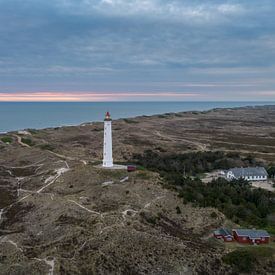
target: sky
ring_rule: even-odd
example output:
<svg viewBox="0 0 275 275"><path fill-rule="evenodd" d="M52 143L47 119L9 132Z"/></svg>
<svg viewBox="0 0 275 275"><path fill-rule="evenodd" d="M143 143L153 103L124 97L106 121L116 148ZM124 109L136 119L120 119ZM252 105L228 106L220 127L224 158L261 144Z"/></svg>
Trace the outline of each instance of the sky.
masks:
<svg viewBox="0 0 275 275"><path fill-rule="evenodd" d="M275 101L275 0L269 0L141 0L0 0L0 101Z"/></svg>

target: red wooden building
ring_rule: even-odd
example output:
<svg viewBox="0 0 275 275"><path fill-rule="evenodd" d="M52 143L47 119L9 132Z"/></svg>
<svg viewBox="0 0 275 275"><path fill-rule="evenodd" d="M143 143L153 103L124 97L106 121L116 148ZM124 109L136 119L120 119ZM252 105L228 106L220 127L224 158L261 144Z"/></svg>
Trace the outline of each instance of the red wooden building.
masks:
<svg viewBox="0 0 275 275"><path fill-rule="evenodd" d="M245 229L244 229L233 229L232 231L235 240L240 243L259 244L264 244L269 243L270 237L270 236L266 230Z"/></svg>
<svg viewBox="0 0 275 275"><path fill-rule="evenodd" d="M127 168L128 173L129 172L133 172L136 171L136 166L134 165L128 165Z"/></svg>
<svg viewBox="0 0 275 275"><path fill-rule="evenodd" d="M233 236L229 230L225 228L220 228L222 229L215 230L214 233L214 237L218 239L222 239L225 242L230 242L234 241L234 240Z"/></svg>

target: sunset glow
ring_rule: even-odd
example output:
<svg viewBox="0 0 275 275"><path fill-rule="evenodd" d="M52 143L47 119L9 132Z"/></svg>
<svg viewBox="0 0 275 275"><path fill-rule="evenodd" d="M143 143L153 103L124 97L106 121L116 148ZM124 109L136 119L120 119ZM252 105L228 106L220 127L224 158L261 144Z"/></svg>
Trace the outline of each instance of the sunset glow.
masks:
<svg viewBox="0 0 275 275"><path fill-rule="evenodd" d="M0 101L4 102L19 101L33 102L38 101L48 102L55 101L59 101L63 102L65 101L69 102L76 101L89 101L93 102L102 101L125 101L134 99L137 100L141 100L146 99L158 101L159 100L174 100L181 99L181 100L194 98L199 96L199 94L193 93L180 93L166 92L146 93L142 92L140 93L136 92L128 93L107 93L85 92L72 92L68 93L62 92L23 92L21 93L0 93Z"/></svg>

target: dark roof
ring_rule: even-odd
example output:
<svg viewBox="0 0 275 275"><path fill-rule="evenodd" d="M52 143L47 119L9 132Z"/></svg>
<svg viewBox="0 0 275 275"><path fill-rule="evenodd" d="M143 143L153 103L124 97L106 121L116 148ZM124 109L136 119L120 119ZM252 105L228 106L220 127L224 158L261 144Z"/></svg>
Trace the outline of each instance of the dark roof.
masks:
<svg viewBox="0 0 275 275"><path fill-rule="evenodd" d="M225 228L221 228L217 230L214 232L216 235L228 236L232 236L231 232L227 229Z"/></svg>
<svg viewBox="0 0 275 275"><path fill-rule="evenodd" d="M269 233L265 230L246 229L234 229L231 231L235 231L238 236L246 236L253 239L264 237L270 237Z"/></svg>
<svg viewBox="0 0 275 275"><path fill-rule="evenodd" d="M238 178L248 176L268 176L268 174L265 168L263 167L249 167L245 168L233 168L228 170L229 173L231 171L236 178Z"/></svg>

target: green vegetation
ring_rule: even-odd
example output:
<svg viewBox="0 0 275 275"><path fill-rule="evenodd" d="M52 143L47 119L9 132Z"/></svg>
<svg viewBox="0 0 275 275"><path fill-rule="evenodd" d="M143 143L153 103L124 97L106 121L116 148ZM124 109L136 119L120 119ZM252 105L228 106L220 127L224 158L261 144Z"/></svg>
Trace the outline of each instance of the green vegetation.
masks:
<svg viewBox="0 0 275 275"><path fill-rule="evenodd" d="M12 141L12 137L8 136L5 136L1 138L1 141L5 143L11 143Z"/></svg>
<svg viewBox="0 0 275 275"><path fill-rule="evenodd" d="M131 124L136 124L140 122L130 119L124 119L125 122Z"/></svg>
<svg viewBox="0 0 275 275"><path fill-rule="evenodd" d="M148 172L144 171L140 171L137 173L137 177L144 180L148 180L152 177L151 176Z"/></svg>
<svg viewBox="0 0 275 275"><path fill-rule="evenodd" d="M256 162L250 157L242 158L237 154L226 154L222 152L198 152L174 155L161 155L151 151L147 151L142 155L135 155L138 164L143 166L148 169L159 172L165 181L168 188L174 188L183 199L184 203L191 202L194 206L207 207L214 207L226 215L226 217L239 224L246 226L252 225L258 227L274 226L273 222L267 219L268 215L274 213L275 209L275 194L269 191L262 189L251 188L250 183L244 180L234 180L230 182L222 178L217 179L207 184L204 183L196 176L200 173L209 172L216 169L226 169L239 165L244 166Z"/></svg>
<svg viewBox="0 0 275 275"><path fill-rule="evenodd" d="M140 165L155 171L163 173L174 173L189 176L195 176L201 173L209 172L218 169L228 169L233 167L237 167L253 165L260 165L260 163L256 163L252 157L241 158L239 154L235 153L229 153L225 154L224 152L216 151L198 152L194 152L183 154L161 154L154 152L150 150L146 150L143 155L135 155L134 157Z"/></svg>
<svg viewBox="0 0 275 275"><path fill-rule="evenodd" d="M237 272L249 273L253 271L257 263L257 262L261 262L267 259L271 259L273 254L274 254L274 250L272 248L266 247L248 247L244 248L238 249L223 256L222 260L227 264L231 266L232 266L234 271Z"/></svg>
<svg viewBox="0 0 275 275"><path fill-rule="evenodd" d="M187 202L191 202L200 207L206 207L210 206L216 208L223 213L230 219L239 224L246 226L252 225L260 227L267 226L268 224L267 216L275 211L275 194L263 189L253 189L247 181L243 180L234 180L229 182L222 178L213 181L207 184L205 184L198 179L185 178L181 180L179 195L181 197Z"/></svg>
<svg viewBox="0 0 275 275"><path fill-rule="evenodd" d="M274 223L273 223L272 222L268 224L273 224L273 227L272 225L269 225L264 228L262 229L264 229L270 233L270 234L275 235L275 228Z"/></svg>
<svg viewBox="0 0 275 275"><path fill-rule="evenodd" d="M23 138L22 137L21 142L30 146L34 146L36 144L31 140L33 139L27 138Z"/></svg>
<svg viewBox="0 0 275 275"><path fill-rule="evenodd" d="M38 132L39 134L39 131L35 129L27 129L27 131L33 135L37 134Z"/></svg>
<svg viewBox="0 0 275 275"><path fill-rule="evenodd" d="M268 174L270 178L275 178L275 165L271 164L273 165L270 165L267 169Z"/></svg>
<svg viewBox="0 0 275 275"><path fill-rule="evenodd" d="M210 216L212 218L217 218L218 216L216 212L212 212Z"/></svg>
<svg viewBox="0 0 275 275"><path fill-rule="evenodd" d="M45 150L53 151L55 148L56 147L50 144L42 144L38 146L40 149Z"/></svg>
<svg viewBox="0 0 275 275"><path fill-rule="evenodd" d="M95 128L91 131L99 132L103 131L103 128Z"/></svg>
<svg viewBox="0 0 275 275"><path fill-rule="evenodd" d="M234 251L229 253L222 258L223 261L227 264L233 267L234 271L236 272L240 272L249 273L253 271L254 267L255 258L248 251L242 250L236 250Z"/></svg>
<svg viewBox="0 0 275 275"><path fill-rule="evenodd" d="M151 214L153 213L143 211L143 212L140 213L140 216L147 222L153 225L156 225L159 220L160 220L160 217L159 212L157 215Z"/></svg>
<svg viewBox="0 0 275 275"><path fill-rule="evenodd" d="M159 146L154 149L162 153L167 152L165 149Z"/></svg>
<svg viewBox="0 0 275 275"><path fill-rule="evenodd" d="M176 208L176 212L177 214L181 214L182 213L180 207L178 205Z"/></svg>

